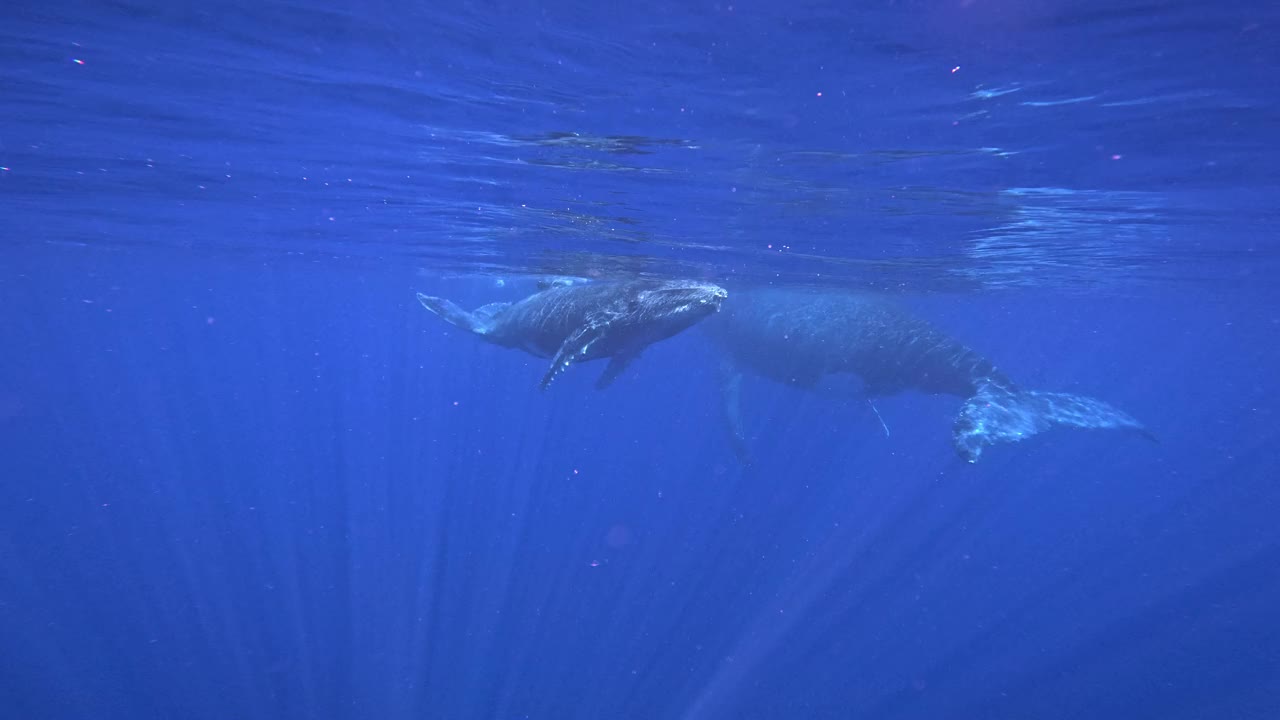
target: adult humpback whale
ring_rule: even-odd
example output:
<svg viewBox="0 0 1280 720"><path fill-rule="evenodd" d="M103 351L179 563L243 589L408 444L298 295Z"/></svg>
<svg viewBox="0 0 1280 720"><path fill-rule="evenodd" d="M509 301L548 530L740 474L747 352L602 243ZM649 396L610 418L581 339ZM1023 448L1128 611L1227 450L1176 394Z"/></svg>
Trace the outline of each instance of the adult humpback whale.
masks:
<svg viewBox="0 0 1280 720"><path fill-rule="evenodd" d="M1152 437L1135 418L1102 401L1080 395L1022 390L987 359L884 298L848 292L762 289L734 292L734 298L716 318L702 325L725 351L724 388L725 411L736 452L746 460L746 443L738 411L742 368L778 382L812 389L826 374L849 373L860 376L867 397L888 395L910 389L932 394L948 394L966 399L953 426L953 446L963 459L975 463L987 445L1022 440L1055 426L1130 429Z"/></svg>
<svg viewBox="0 0 1280 720"><path fill-rule="evenodd" d="M450 301L417 293L420 304L452 324L464 328L497 345L521 349L539 357L553 359L539 386L544 389L571 364L605 357L612 358L597 382L597 388L607 387L649 345L679 333L718 310L728 293L716 285L693 281L632 280L578 283L546 282L538 292L515 303L500 302L485 305L470 313Z"/></svg>

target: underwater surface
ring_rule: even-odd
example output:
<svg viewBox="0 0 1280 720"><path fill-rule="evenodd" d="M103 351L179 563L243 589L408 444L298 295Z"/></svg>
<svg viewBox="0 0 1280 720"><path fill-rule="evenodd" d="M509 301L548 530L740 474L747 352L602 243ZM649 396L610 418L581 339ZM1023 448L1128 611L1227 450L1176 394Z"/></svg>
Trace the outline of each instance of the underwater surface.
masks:
<svg viewBox="0 0 1280 720"><path fill-rule="evenodd" d="M1263 719L1280 717L1280 291L1279 5L1266 2L987 0L549 2L16 1L0 12L0 717L22 719L426 718L563 719ZM608 287L674 281L724 291L664 305ZM961 434L1017 431L966 463ZM1054 426L1120 416L1147 433ZM424 309L417 293L457 304L456 327ZM533 296L541 324L520 323L509 305ZM784 298L780 310L752 315L751 298Z"/></svg>

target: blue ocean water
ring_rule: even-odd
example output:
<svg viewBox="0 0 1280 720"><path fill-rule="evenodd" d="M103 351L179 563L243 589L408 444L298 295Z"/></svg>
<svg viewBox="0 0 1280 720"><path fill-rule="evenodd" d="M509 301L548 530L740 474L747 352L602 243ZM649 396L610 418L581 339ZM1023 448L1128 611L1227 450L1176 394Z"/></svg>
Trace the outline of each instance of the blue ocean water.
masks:
<svg viewBox="0 0 1280 720"><path fill-rule="evenodd" d="M0 9L0 339L0 718L879 718L1236 718L1280 718L1280 489L1277 479L1277 264L1280 7L1262 2L999 0L588 3L283 1L10 3ZM1026 386L1102 397L1147 422L1159 444L1116 433L1057 430L962 463L948 442L958 400L909 392L866 403L747 378L741 403L756 462L740 467L722 428L717 352L698 327L651 347L613 386L597 392L593 362L538 390L547 360L484 343L424 312L414 292L450 297L467 307L524 297L546 275L684 277L743 287L852 289L888 296L994 360Z"/></svg>

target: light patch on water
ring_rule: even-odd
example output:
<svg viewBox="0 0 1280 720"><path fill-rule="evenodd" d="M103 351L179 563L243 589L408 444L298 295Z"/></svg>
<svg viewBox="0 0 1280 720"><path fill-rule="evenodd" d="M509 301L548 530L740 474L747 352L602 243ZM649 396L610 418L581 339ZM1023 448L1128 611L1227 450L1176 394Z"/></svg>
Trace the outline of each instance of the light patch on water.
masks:
<svg viewBox="0 0 1280 720"><path fill-rule="evenodd" d="M1097 98L1097 94L1088 96L1083 96L1058 100L1036 101L1025 101L1019 104L1024 106L1035 107L1047 107L1074 104L1091 101Z"/></svg>
<svg viewBox="0 0 1280 720"><path fill-rule="evenodd" d="M978 89L970 94L970 98L975 99L991 99L1023 90L1021 86L1014 85L1009 87L985 89Z"/></svg>
<svg viewBox="0 0 1280 720"><path fill-rule="evenodd" d="M1103 107L1127 107L1147 105L1165 102L1182 102L1213 97L1216 93L1204 91L1174 93L1142 97L1125 100L1113 101L1099 104Z"/></svg>
<svg viewBox="0 0 1280 720"><path fill-rule="evenodd" d="M999 193L1004 200L1004 220L968 242L965 254L977 262L974 267L958 268L954 271L988 287L1037 285L1045 274L1087 276L1095 286L1131 281L1134 273L1158 262L1167 243L1167 201L1159 193L1083 190L1059 187L1014 187Z"/></svg>

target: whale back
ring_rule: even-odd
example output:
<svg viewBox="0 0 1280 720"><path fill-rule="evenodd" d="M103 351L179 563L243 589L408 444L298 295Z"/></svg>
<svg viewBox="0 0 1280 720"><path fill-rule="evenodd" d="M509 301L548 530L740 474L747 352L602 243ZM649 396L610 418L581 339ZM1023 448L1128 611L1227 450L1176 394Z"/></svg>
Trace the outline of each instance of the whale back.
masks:
<svg viewBox="0 0 1280 720"><path fill-rule="evenodd" d="M537 356L544 357L554 356L566 338L595 318L606 318L620 314L625 310L626 294L618 292L618 287L602 284L553 285L504 308L496 319L491 340L523 349Z"/></svg>
<svg viewBox="0 0 1280 720"><path fill-rule="evenodd" d="M867 395L887 395L908 389L968 397L982 384L1013 385L991 362L923 320L913 316L891 301L874 295L847 292L783 290L759 290L737 293L718 316L705 323L714 338L729 351L737 363L775 381L809 386L828 373L851 373L861 377Z"/></svg>

